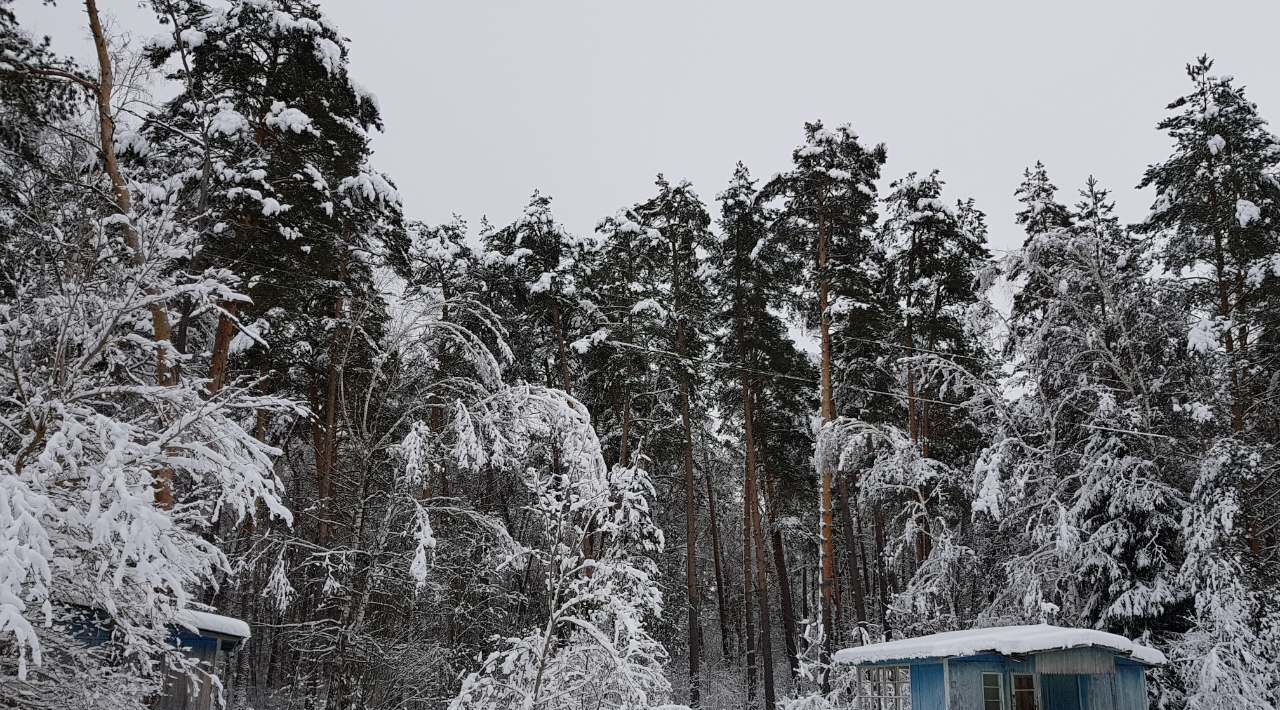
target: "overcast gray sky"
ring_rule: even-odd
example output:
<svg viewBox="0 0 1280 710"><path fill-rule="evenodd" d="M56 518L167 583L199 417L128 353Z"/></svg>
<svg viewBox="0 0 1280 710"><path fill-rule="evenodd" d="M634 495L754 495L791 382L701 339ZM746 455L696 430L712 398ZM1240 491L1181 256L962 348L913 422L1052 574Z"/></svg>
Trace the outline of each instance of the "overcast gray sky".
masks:
<svg viewBox="0 0 1280 710"><path fill-rule="evenodd" d="M1167 103L1188 88L1183 65L1203 51L1216 58L1218 71L1244 82L1265 116L1280 120L1279 2L1152 0L834 2L726 0L540 1L323 0L322 6L350 41L352 71L381 101L387 132L375 140L376 165L396 180L411 216L437 222L458 211L475 224L483 213L499 224L517 215L535 186L554 196L558 215L573 231L589 231L597 219L649 195L655 173L690 179L710 206L740 158L761 178L785 168L806 120L850 122L867 141L888 143L886 178L940 167L953 197L973 196L990 217L993 247L1008 248L1020 243L1012 195L1025 165L1044 160L1067 202L1090 172L1114 190L1123 217L1141 219L1151 199L1133 189L1146 165L1167 155L1168 141L1153 128ZM84 56L83 6L75 0L44 9L37 0L17 0L18 15L33 32L51 35L61 51ZM159 30L136 0L99 0L101 7L144 38Z"/></svg>

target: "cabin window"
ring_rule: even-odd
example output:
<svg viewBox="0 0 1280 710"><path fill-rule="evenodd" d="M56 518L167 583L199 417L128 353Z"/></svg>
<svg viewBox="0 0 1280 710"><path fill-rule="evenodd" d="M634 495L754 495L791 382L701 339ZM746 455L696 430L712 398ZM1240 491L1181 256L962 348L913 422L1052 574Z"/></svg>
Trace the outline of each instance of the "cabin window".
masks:
<svg viewBox="0 0 1280 710"><path fill-rule="evenodd" d="M1013 696L1013 710L1037 710L1037 697L1034 674L1013 674L1012 678L1013 686L1012 690Z"/></svg>
<svg viewBox="0 0 1280 710"><path fill-rule="evenodd" d="M862 674L858 710L911 710L910 687L910 667L886 666L880 667L864 668Z"/></svg>
<svg viewBox="0 0 1280 710"><path fill-rule="evenodd" d="M983 673L982 678L983 700L983 710L1004 710L1003 693L1003 677L1001 673Z"/></svg>

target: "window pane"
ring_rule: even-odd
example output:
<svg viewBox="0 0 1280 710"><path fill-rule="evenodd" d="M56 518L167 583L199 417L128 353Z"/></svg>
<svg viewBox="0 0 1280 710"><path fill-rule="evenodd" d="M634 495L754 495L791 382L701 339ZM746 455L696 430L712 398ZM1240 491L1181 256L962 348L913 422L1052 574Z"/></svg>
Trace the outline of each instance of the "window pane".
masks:
<svg viewBox="0 0 1280 710"><path fill-rule="evenodd" d="M1036 701L1034 690L1015 691L1014 695L1014 706L1015 710L1037 710Z"/></svg>
<svg viewBox="0 0 1280 710"><path fill-rule="evenodd" d="M1032 675L1028 674L1013 674L1013 686L1015 690L1034 690L1034 679Z"/></svg>
<svg viewBox="0 0 1280 710"><path fill-rule="evenodd" d="M982 675L984 710L1003 710L1001 676L997 673L983 673Z"/></svg>

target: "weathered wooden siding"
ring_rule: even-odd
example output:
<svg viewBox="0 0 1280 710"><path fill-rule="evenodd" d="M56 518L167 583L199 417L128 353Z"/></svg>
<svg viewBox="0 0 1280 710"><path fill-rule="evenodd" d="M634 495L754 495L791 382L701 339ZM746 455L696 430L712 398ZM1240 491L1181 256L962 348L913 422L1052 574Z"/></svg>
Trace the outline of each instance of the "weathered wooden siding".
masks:
<svg viewBox="0 0 1280 710"><path fill-rule="evenodd" d="M1013 673L1035 673L1035 661L1033 657L1017 658L1010 658L992 655L955 658L949 660L949 669L951 696L950 710L982 710L982 673L998 673L1002 675L1006 707L1010 707L1010 691Z"/></svg>
<svg viewBox="0 0 1280 710"><path fill-rule="evenodd" d="M1041 696L1045 710L1089 710L1082 702L1082 691L1079 675L1053 674L1039 676Z"/></svg>
<svg viewBox="0 0 1280 710"><path fill-rule="evenodd" d="M925 662L896 661L872 665L910 665L912 710L982 710L982 673L997 673L1001 674L1006 708L1012 708L1012 676L1016 673L1034 673L1039 687L1039 710L1149 710L1144 666L1121 657L1107 656L1112 672L1085 674L1044 673L1041 667L1045 654L1023 657L1004 657L993 654L948 659L945 666L939 659ZM1063 668L1050 662L1052 668ZM949 706L947 702L948 689L950 697Z"/></svg>
<svg viewBox="0 0 1280 710"><path fill-rule="evenodd" d="M1035 656L1037 670L1043 674L1057 674L1090 675L1110 673L1114 672L1114 655L1110 652L1100 649L1080 648L1040 653Z"/></svg>
<svg viewBox="0 0 1280 710"><path fill-rule="evenodd" d="M910 683L912 703L912 710L946 710L945 701L944 671L941 663L931 663L927 664L915 664L910 667Z"/></svg>
<svg viewBox="0 0 1280 710"><path fill-rule="evenodd" d="M1145 667L1138 664L1117 660L1115 682L1116 710L1148 710L1148 699L1145 672Z"/></svg>
<svg viewBox="0 0 1280 710"><path fill-rule="evenodd" d="M1144 670L1140 665L1117 666L1117 672L1087 675L1045 674L1039 677L1043 710L1147 710Z"/></svg>
<svg viewBox="0 0 1280 710"><path fill-rule="evenodd" d="M1085 675L1080 676L1082 704L1086 710L1144 710L1140 708L1134 709L1121 709L1116 707L1115 672L1099 674Z"/></svg>

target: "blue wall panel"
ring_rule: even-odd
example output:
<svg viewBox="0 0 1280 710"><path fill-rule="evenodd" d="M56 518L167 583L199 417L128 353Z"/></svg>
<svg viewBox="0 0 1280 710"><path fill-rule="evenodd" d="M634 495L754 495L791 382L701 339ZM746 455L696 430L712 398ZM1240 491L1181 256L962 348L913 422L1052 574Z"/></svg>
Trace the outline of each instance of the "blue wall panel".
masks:
<svg viewBox="0 0 1280 710"><path fill-rule="evenodd" d="M1041 692L1046 710L1087 710L1082 706L1081 697L1080 676L1074 675L1040 675Z"/></svg>
<svg viewBox="0 0 1280 710"><path fill-rule="evenodd" d="M1148 701L1145 677L1145 669L1140 665L1117 662L1116 667L1116 679L1115 686L1117 710L1146 710L1148 706Z"/></svg>
<svg viewBox="0 0 1280 710"><path fill-rule="evenodd" d="M946 710L945 705L944 671L942 663L932 663L928 664L915 664L910 667L910 683L912 703L912 710Z"/></svg>

